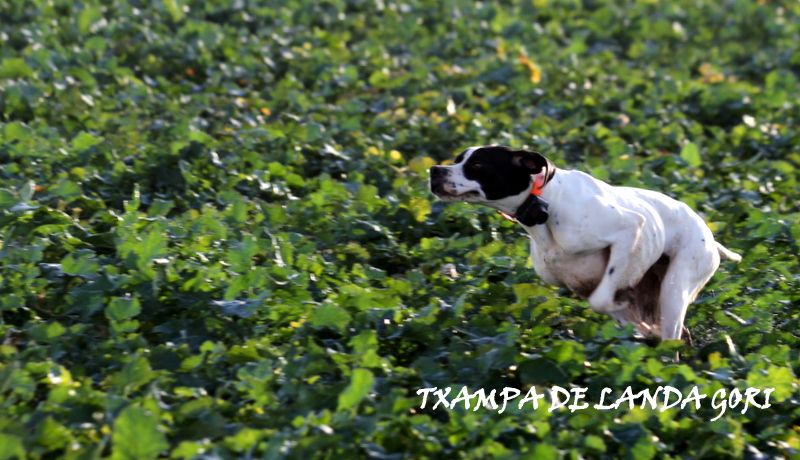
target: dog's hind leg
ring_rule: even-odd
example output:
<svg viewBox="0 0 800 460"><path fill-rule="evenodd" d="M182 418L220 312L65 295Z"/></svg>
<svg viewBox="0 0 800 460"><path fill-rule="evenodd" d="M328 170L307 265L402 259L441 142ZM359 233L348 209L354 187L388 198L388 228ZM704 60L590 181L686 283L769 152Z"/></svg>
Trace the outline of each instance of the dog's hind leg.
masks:
<svg viewBox="0 0 800 460"><path fill-rule="evenodd" d="M670 265L662 282L659 299L659 303L661 318L660 325L662 339L680 339L684 328L684 321L687 309L718 268L720 261L720 257L716 248L707 247L698 249L684 250L671 257Z"/></svg>
<svg viewBox="0 0 800 460"><path fill-rule="evenodd" d="M602 278L588 299L590 305L596 312L609 313L616 310L630 308L630 303L614 299L617 292L635 286L664 252L664 232L661 222L654 213L650 215L649 222L645 215L617 206L612 206L615 212L614 229L599 229L603 240L608 243L610 251L607 267Z"/></svg>

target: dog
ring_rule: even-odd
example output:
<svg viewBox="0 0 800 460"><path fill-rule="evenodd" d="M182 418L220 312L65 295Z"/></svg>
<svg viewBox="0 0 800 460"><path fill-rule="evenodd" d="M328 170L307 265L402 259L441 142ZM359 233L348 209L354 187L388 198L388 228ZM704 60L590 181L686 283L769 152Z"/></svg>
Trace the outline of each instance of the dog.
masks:
<svg viewBox="0 0 800 460"><path fill-rule="evenodd" d="M718 243L701 217L685 204L658 192L632 187L612 186L581 171L556 168L553 163L539 153L500 146L479 146L469 148L459 154L452 165L437 165L429 169L432 194L447 202L466 202L487 205L520 224L530 237L530 250L535 271L545 283L566 287L587 301L594 311L608 314L621 323L632 323L640 334L665 339L681 339L686 310L718 268L722 257L738 263L742 257Z"/></svg>

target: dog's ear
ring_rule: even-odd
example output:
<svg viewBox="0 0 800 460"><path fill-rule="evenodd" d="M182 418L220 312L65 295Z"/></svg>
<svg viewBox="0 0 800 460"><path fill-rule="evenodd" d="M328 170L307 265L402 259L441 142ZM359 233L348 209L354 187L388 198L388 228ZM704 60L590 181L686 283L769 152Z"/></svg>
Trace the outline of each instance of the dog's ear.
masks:
<svg viewBox="0 0 800 460"><path fill-rule="evenodd" d="M538 152L523 150L515 150L512 154L511 161L514 166L525 168L529 173L533 175L541 173L543 168L549 171L554 169L553 164L546 158Z"/></svg>
<svg viewBox="0 0 800 460"><path fill-rule="evenodd" d="M556 171L555 165L549 160L538 152L522 150L517 150L512 153L512 164L524 168L529 174L534 175L544 174L543 184L549 183Z"/></svg>

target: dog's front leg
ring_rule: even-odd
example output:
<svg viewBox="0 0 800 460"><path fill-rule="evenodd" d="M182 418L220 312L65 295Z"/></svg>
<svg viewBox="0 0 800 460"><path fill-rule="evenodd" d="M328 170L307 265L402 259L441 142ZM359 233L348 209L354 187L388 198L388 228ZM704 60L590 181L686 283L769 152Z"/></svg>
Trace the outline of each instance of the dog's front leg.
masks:
<svg viewBox="0 0 800 460"><path fill-rule="evenodd" d="M618 209L619 214L614 221L615 231L607 233L604 238L609 245L609 259L602 279L588 299L589 304L594 311L606 313L622 310L629 307L625 301L615 301L615 295L618 290L625 289L636 284L643 276L647 270L657 258L656 252L651 244L642 243L642 235L645 230L645 217L637 212Z"/></svg>

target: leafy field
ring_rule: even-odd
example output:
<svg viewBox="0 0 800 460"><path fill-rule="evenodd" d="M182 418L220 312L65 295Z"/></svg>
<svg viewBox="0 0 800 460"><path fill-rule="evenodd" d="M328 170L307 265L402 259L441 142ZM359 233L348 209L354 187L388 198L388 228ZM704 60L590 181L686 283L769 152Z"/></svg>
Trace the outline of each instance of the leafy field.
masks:
<svg viewBox="0 0 800 460"><path fill-rule="evenodd" d="M800 166L800 5L789 1L515 1L502 7L465 1L330 1L244 2L5 0L0 7L0 458L251 458L637 458L800 457L800 355L798 170ZM437 202L427 189L427 168L471 145L490 143L537 149L562 167L581 169L614 183L660 190L691 205L706 218L721 243L745 256L741 265L724 264L687 314L694 345L643 343L566 291L544 285L532 271L522 231L487 208ZM687 393L694 385L709 395L720 389L774 388L768 409L730 410L720 419L705 399L702 408L585 410L509 407L506 411L420 408L419 387L471 388L589 387L589 402L597 402L601 387L642 389L668 385Z"/></svg>

